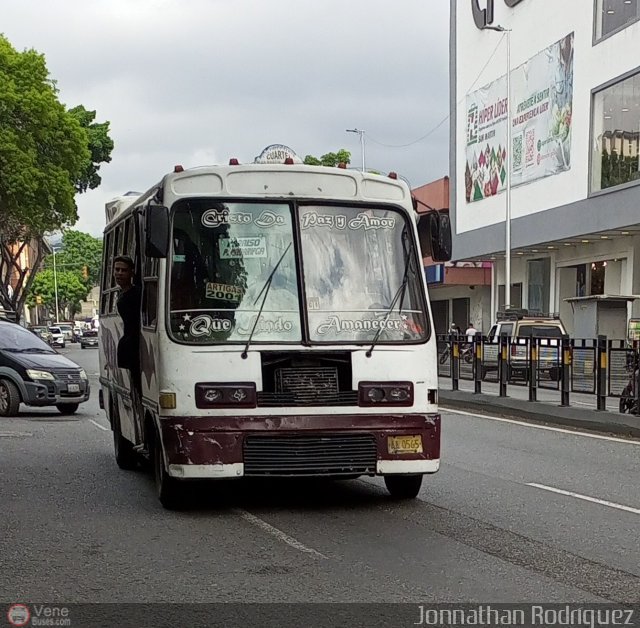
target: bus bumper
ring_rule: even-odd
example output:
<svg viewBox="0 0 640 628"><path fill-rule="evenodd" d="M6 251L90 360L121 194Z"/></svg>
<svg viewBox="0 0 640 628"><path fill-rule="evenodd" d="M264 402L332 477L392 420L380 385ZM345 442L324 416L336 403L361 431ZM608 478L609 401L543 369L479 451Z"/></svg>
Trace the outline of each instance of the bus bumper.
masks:
<svg viewBox="0 0 640 628"><path fill-rule="evenodd" d="M183 417L161 418L162 439L168 474L174 478L199 479L252 477L301 477L412 474L436 473L440 467L440 414L399 414L395 415L329 415L272 417Z"/></svg>

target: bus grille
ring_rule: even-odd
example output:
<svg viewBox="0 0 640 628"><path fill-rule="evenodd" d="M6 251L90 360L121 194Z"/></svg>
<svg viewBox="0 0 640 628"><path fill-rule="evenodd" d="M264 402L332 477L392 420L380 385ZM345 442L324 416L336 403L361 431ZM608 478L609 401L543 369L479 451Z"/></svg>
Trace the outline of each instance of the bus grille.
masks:
<svg viewBox="0 0 640 628"><path fill-rule="evenodd" d="M274 436L250 435L245 438L244 447L244 476L307 476L344 475L376 473L377 450L375 439L372 435L363 434L333 434L331 435L296 435Z"/></svg>
<svg viewBox="0 0 640 628"><path fill-rule="evenodd" d="M258 406L262 407L287 406L354 406L358 404L357 391L340 391L338 383L338 370L334 367L299 367L295 368L280 368L275 371L275 391L265 391L258 393Z"/></svg>

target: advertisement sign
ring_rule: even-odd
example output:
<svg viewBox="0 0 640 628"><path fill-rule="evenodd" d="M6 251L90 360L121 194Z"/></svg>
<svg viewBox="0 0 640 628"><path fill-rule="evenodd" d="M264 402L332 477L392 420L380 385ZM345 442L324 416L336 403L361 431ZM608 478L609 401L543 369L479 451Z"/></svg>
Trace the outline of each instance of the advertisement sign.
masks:
<svg viewBox="0 0 640 628"><path fill-rule="evenodd" d="M572 33L545 49L511 72L511 85L512 187L569 170L571 165L571 123L572 115L574 34ZM505 75L467 96L467 124L465 192L467 202L474 202L499 193L506 188L507 166L507 83Z"/></svg>

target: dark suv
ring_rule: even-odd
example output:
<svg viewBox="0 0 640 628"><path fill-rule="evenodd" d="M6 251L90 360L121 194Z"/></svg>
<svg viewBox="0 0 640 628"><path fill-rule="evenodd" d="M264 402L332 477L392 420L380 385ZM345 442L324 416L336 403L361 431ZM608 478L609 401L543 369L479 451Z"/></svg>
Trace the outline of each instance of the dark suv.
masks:
<svg viewBox="0 0 640 628"><path fill-rule="evenodd" d="M90 387L86 372L78 365L55 351L33 333L15 323L0 320L0 417L16 416L20 403L33 406L56 406L62 414L73 414L78 408L79 404L89 399Z"/></svg>

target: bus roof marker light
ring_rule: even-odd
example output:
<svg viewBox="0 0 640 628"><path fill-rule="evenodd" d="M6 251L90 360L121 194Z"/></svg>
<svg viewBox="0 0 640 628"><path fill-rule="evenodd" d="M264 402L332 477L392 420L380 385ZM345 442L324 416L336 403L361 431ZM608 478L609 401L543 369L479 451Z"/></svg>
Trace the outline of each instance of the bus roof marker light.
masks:
<svg viewBox="0 0 640 628"><path fill-rule="evenodd" d="M347 169L347 164L345 162L341 162L339 163L338 163L337 167L341 169Z"/></svg>
<svg viewBox="0 0 640 628"><path fill-rule="evenodd" d="M229 161L229 165L231 166L235 166L239 165L239 160L236 158L231 158Z"/></svg>
<svg viewBox="0 0 640 628"><path fill-rule="evenodd" d="M287 165L293 165L294 163L294 162L293 158L289 157L287 157L286 159L285 157L284 164Z"/></svg>
<svg viewBox="0 0 640 628"><path fill-rule="evenodd" d="M174 168L174 173L179 173L184 171L184 167L181 165L175 165Z"/></svg>
<svg viewBox="0 0 640 628"><path fill-rule="evenodd" d="M398 178L398 176L396 172L389 172L388 177L391 179L397 180Z"/></svg>

